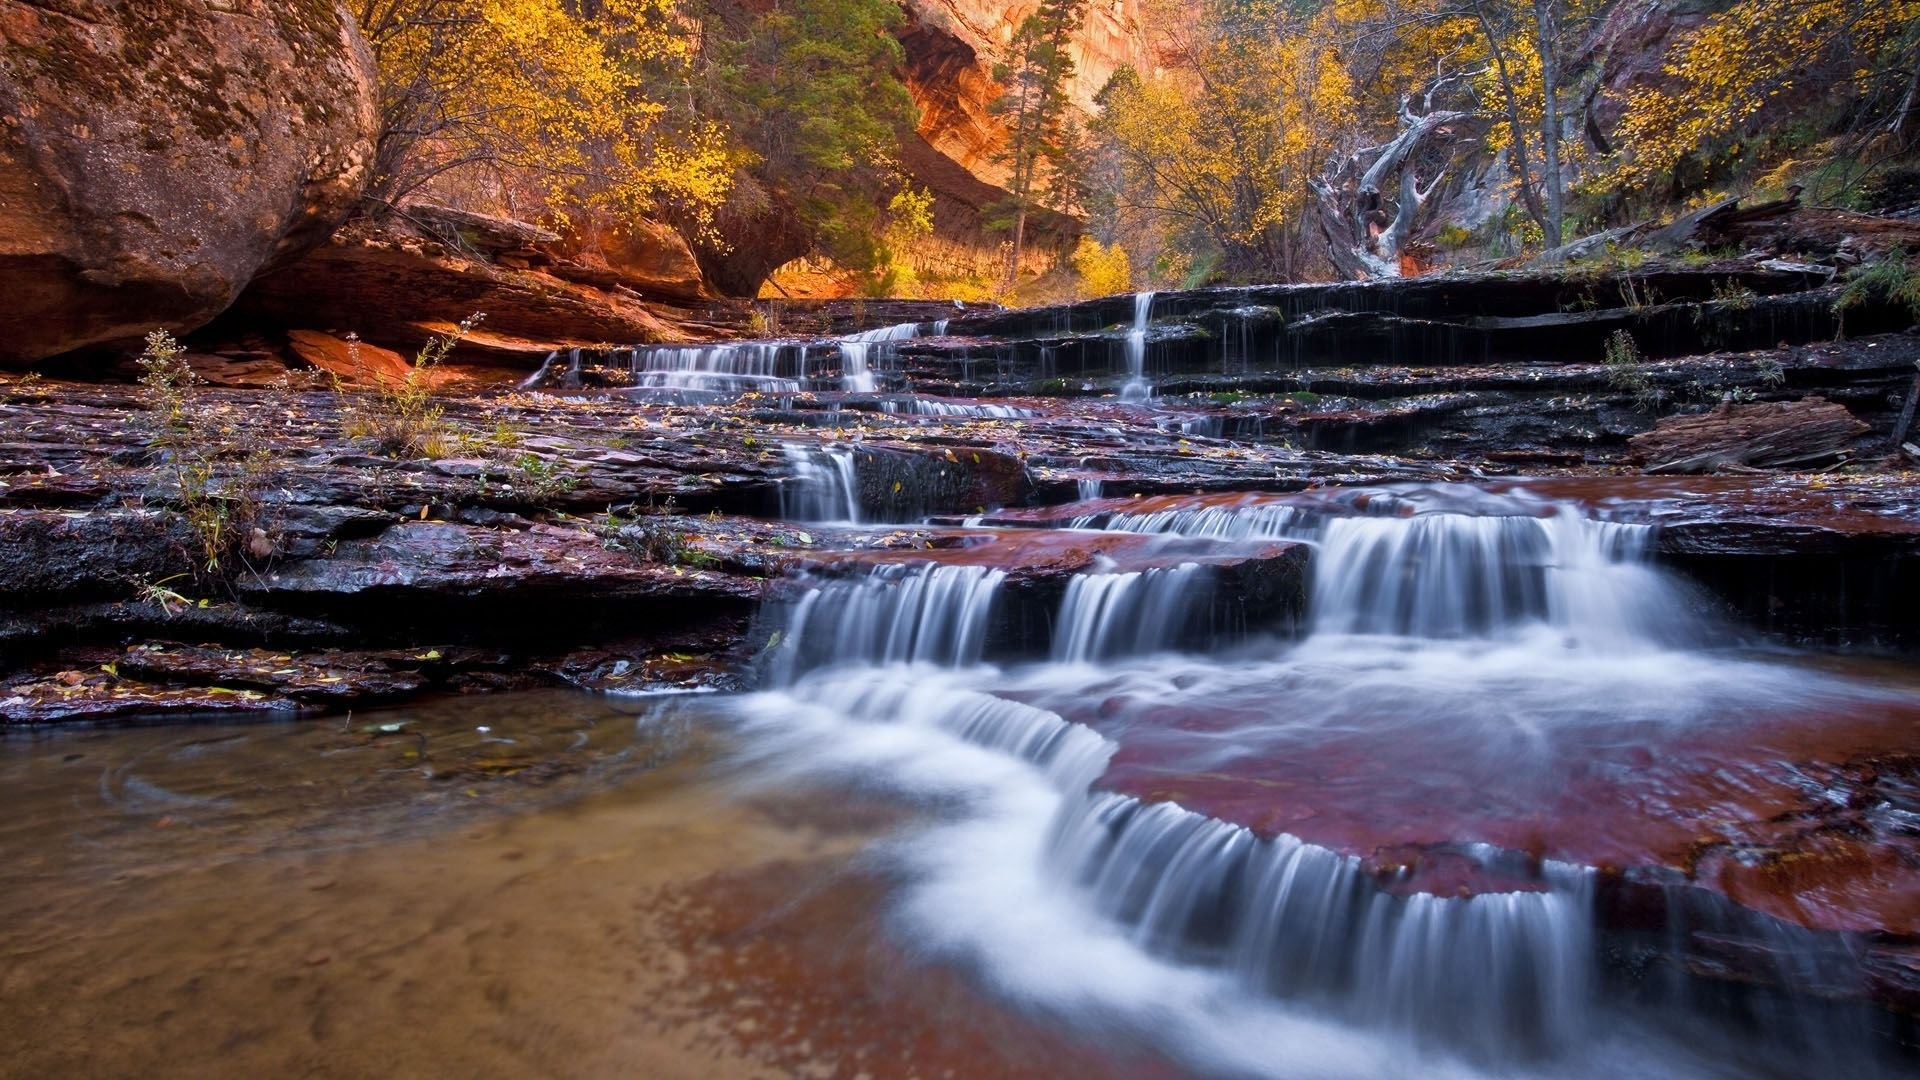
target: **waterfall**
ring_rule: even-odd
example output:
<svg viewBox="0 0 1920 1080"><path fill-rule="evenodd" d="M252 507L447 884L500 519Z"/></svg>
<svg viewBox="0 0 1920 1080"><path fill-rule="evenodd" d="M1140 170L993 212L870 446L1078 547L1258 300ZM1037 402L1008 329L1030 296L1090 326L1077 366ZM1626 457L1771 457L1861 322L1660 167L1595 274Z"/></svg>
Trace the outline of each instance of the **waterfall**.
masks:
<svg viewBox="0 0 1920 1080"><path fill-rule="evenodd" d="M549 374L558 363L560 355L558 349L550 352L536 371L516 385L516 389L523 391L530 391L544 387Z"/></svg>
<svg viewBox="0 0 1920 1080"><path fill-rule="evenodd" d="M1359 860L1280 834L1268 839L1166 802L1145 803L1128 796L1091 791L1066 801L1053 826L1048 856L1052 869L1079 889L1102 915L1128 929L1138 945L1159 956L1227 970L1248 990L1317 1003L1355 1021L1434 1036L1501 1058L1563 1046L1578 1034L1589 1011L1593 981L1592 872L1547 861L1539 889L1450 899L1421 893L1400 897L1381 889Z"/></svg>
<svg viewBox="0 0 1920 1080"><path fill-rule="evenodd" d="M1838 681L1785 666L1672 647L1708 640L1681 587L1649 563L1652 527L1606 520L1521 490L1406 485L1355 491L1152 500L1074 518L1073 526L1249 545L1310 544L1308 638L1220 653L1183 652L1212 615L1213 566L1196 561L1126 570L1111 561L1069 578L1053 616L1049 663L983 665L989 639L1033 630L1035 586L988 567L929 563L856 566L849 577L802 576L784 602L755 714L794 739L768 752L902 790L942 809L914 842L889 849L905 868L897 917L917 946L981 973L982 983L1090 1023L1138 1024L1156 1050L1203 1075L1403 1075L1455 1071L1607 1073L1610 1062L1685 1064L1666 1072L1738 1073L1782 1048L1783 1075L1807 1061L1847 1061L1850 1075L1872 1075L1874 1034L1840 1014L1872 992L1871 954L1854 937L1794 927L1668 860L1664 830L1713 832L1721 787L1745 782L1722 765L1724 747L1834 704ZM833 503L855 490L850 446L793 453ZM1623 956L1635 967L1632 1004L1618 1012L1599 972ZM1118 544L1172 561L1197 544ZM1705 809L1668 796L1703 774ZM1662 1042L1646 1016L1674 1015L1682 1039ZM1729 1035L1728 1014L1754 1017L1766 1036ZM1669 890L1670 911L1641 899L1648 888ZM1651 1043L1660 1051L1624 1060L1619 1047ZM1647 907L1623 923L1622 896ZM1694 1053L1691 1038L1726 1038Z"/></svg>
<svg viewBox="0 0 1920 1080"><path fill-rule="evenodd" d="M1103 482L1100 478L1087 478L1083 477L1076 480L1078 501L1089 501L1098 499L1102 496Z"/></svg>
<svg viewBox="0 0 1920 1080"><path fill-rule="evenodd" d="M1082 725L1070 723L1050 711L931 678L901 678L898 672L853 670L827 672L801 682L787 691L794 699L830 707L857 722L940 729L975 746L1004 753L1041 769L1061 791L1082 791L1103 770L1115 747L1111 742Z"/></svg>
<svg viewBox="0 0 1920 1080"><path fill-rule="evenodd" d="M1267 503L1238 506L1212 506L1139 512L1101 513L1078 516L1070 524L1076 528L1098 528L1113 531L1176 535L1184 537L1230 541L1244 541L1311 538L1311 516L1293 507L1281 504Z"/></svg>
<svg viewBox="0 0 1920 1080"><path fill-rule="evenodd" d="M905 401L905 410L908 414L962 418L1025 419L1035 415L1032 410L1008 405L985 403L965 403L916 396ZM894 403L887 403L886 412L898 411Z"/></svg>
<svg viewBox="0 0 1920 1080"><path fill-rule="evenodd" d="M1312 627L1316 633L1386 634L1420 638L1488 637L1531 626L1546 626L1580 645L1622 647L1682 640L1699 632L1676 587L1643 562L1651 527L1594 521L1567 507L1545 517L1420 514L1409 517L1334 517L1325 521L1312 565Z"/></svg>
<svg viewBox="0 0 1920 1080"><path fill-rule="evenodd" d="M874 392L877 388L877 381L872 370L872 363L877 360L892 360L899 342L919 337L920 323L904 323L843 336L838 340L843 364L843 389L852 392Z"/></svg>
<svg viewBox="0 0 1920 1080"><path fill-rule="evenodd" d="M1075 575L1069 582L1056 623L1052 653L1054 661L1080 662L1169 649L1180 644L1194 615L1203 610L1210 597L1210 570L1194 562L1175 566L1128 572L1088 572Z"/></svg>
<svg viewBox="0 0 1920 1080"><path fill-rule="evenodd" d="M752 342L705 346L656 346L631 349L630 371L634 386L739 393L749 392L778 393L798 392L804 375L804 354L783 343Z"/></svg>
<svg viewBox="0 0 1920 1080"><path fill-rule="evenodd" d="M800 596L791 603L771 661L775 683L790 682L797 673L817 668L863 664L923 663L954 667L978 663L985 644L987 628L1006 572L997 568L924 564L881 564L854 578L805 579Z"/></svg>
<svg viewBox="0 0 1920 1080"><path fill-rule="evenodd" d="M1133 294L1133 323L1126 336L1126 357L1129 377L1121 392L1122 401L1145 402L1151 395L1151 387L1145 376L1145 361L1148 327L1155 293L1149 291Z"/></svg>
<svg viewBox="0 0 1920 1080"><path fill-rule="evenodd" d="M854 450L846 444L833 443L809 449L786 444L781 448L794 473L781 482L780 495L782 516L788 520L827 523L859 523L862 519Z"/></svg>
<svg viewBox="0 0 1920 1080"><path fill-rule="evenodd" d="M1275 501L1082 515L1071 522L1076 527L1234 541L1293 540L1312 544L1311 631L1326 634L1381 634L1424 639L1492 637L1545 626L1568 643L1615 650L1701 641L1708 631L1688 609L1684 589L1648 562L1652 526L1596 520L1570 504L1501 505L1499 513L1434 512L1418 499L1377 494L1357 515L1308 510Z"/></svg>

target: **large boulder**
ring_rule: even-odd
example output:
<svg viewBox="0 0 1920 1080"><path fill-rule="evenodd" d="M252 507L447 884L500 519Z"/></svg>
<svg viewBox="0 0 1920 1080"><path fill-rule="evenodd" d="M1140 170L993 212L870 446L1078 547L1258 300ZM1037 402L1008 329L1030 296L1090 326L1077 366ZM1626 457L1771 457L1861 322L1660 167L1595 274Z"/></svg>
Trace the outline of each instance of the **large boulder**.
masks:
<svg viewBox="0 0 1920 1080"><path fill-rule="evenodd" d="M691 302L711 298L698 261L685 239L671 227L642 218L630 218L618 221L589 216L570 234L548 248L558 257L549 272L570 281L604 288L625 287L645 297Z"/></svg>
<svg viewBox="0 0 1920 1080"><path fill-rule="evenodd" d="M14 366L73 350L132 341L156 327L185 332L224 310L257 273L295 258L326 238L364 194L371 177L377 107L375 65L350 13L331 0L0 0L0 297L0 365Z"/></svg>
<svg viewBox="0 0 1920 1080"><path fill-rule="evenodd" d="M326 330L340 337L347 333L407 355L473 313L485 316L480 328L466 337L454 360L533 369L553 350L606 344L623 345L682 339L699 334L667 322L634 293L618 287L600 288L565 280L539 269L511 265L508 254L491 262L475 253L491 243L470 233L462 251L402 218L380 221L362 217L337 230L327 241L290 265L259 276L221 325Z"/></svg>

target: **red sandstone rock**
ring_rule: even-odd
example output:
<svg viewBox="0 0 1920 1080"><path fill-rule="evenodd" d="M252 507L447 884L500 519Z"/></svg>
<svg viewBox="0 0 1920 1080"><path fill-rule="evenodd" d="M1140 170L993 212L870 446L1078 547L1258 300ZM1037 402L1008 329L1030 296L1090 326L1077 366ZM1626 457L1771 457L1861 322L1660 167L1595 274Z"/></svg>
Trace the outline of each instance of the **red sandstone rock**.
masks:
<svg viewBox="0 0 1920 1080"><path fill-rule="evenodd" d="M155 1L138 4L101 4L75 0L0 0L0 279L0 364L17 366L75 349L131 342L156 327L181 332L200 326L225 309L260 270L289 262L325 238L356 204L369 181L376 121L374 64L351 16L332 0Z"/></svg>
<svg viewBox="0 0 1920 1080"><path fill-rule="evenodd" d="M339 231L328 242L289 267L260 278L248 290L236 310L236 317L278 325L356 333L363 339L410 353L426 339L478 311L486 319L463 352L534 366L551 349L602 344L636 344L682 336L633 293L572 283L545 273L504 268L449 249L445 244L398 226L358 221Z"/></svg>

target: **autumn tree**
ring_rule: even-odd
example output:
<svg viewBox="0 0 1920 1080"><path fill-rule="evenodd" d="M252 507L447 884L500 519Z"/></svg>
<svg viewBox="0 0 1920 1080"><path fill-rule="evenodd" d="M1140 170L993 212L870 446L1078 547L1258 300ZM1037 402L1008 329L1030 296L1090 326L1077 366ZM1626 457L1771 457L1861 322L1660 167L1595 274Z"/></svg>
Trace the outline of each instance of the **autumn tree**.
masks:
<svg viewBox="0 0 1920 1080"><path fill-rule="evenodd" d="M1099 297L1117 294L1129 290L1131 279L1131 264L1126 250L1117 243L1103 243L1089 235L1082 235L1070 256L1070 262L1079 278L1081 297Z"/></svg>
<svg viewBox="0 0 1920 1080"><path fill-rule="evenodd" d="M1279 2L1215 0L1199 9L1167 14L1163 70L1151 75L1123 68L1102 91L1100 112L1091 126L1104 167L1115 182L1115 215L1124 221L1154 220L1185 265L1216 264L1230 277L1304 276L1317 261L1308 244L1310 186L1344 139L1357 138L1358 100L1353 82L1339 60L1322 13L1304 15Z"/></svg>
<svg viewBox="0 0 1920 1080"><path fill-rule="evenodd" d="M513 212L559 219L589 207L645 215L670 210L704 226L728 190L730 169L723 134L715 124L676 106L689 74L690 45L670 0L356 0L357 16L376 57L381 85L373 197L389 204L453 174L482 174L492 179Z"/></svg>
<svg viewBox="0 0 1920 1080"><path fill-rule="evenodd" d="M872 270L881 254L881 206L901 184L893 157L903 133L912 129L917 111L899 75L904 53L893 34L904 18L890 0L780 0L767 6L731 0L700 0L685 11L697 24L693 102L700 114L723 123L733 134L739 154L728 197L715 217L714 237L690 229L698 258L710 281L730 295L755 295L775 268L803 255L820 254L851 270Z"/></svg>
<svg viewBox="0 0 1920 1080"><path fill-rule="evenodd" d="M1666 60L1667 84L1634 91L1619 130L1620 157L1611 182L1644 187L1660 185L1672 200L1727 174L1740 161L1787 170L1828 161L1864 158L1858 172L1911 153L1920 134L1920 3L1915 0L1737 0L1732 6L1710 18ZM1812 143L1769 137L1769 130L1785 127L1812 133ZM1768 141L1777 145L1771 154L1761 147Z"/></svg>
<svg viewBox="0 0 1920 1080"><path fill-rule="evenodd" d="M1067 88L1076 71L1070 48L1083 23L1086 0L1045 0L1019 24L1009 44L1007 58L994 69L1003 90L991 107L1007 126L1007 143L994 160L1007 169L1009 200L1001 212L1010 220L1012 239L1006 276L1010 283L1016 276L1023 252L1028 215L1046 204L1058 208L1069 186L1067 163L1072 139Z"/></svg>

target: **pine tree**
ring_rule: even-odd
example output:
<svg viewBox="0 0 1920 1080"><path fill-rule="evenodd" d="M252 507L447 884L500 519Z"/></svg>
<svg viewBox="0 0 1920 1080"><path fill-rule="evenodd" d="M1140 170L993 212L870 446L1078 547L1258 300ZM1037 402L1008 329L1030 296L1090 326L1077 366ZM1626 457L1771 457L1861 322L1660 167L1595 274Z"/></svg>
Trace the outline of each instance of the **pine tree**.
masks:
<svg viewBox="0 0 1920 1080"><path fill-rule="evenodd" d="M880 208L897 181L896 153L903 134L913 130L918 110L899 75L905 55L894 33L905 19L895 0L779 0L768 5L747 0L687 0L680 9L699 23L694 105L700 114L718 119L735 135L739 162L729 199L715 217L719 243L696 243L695 250L710 281L727 294L752 296L779 265L808 254L823 254L850 270L871 269L879 259Z"/></svg>
<svg viewBox="0 0 1920 1080"><path fill-rule="evenodd" d="M1070 137L1067 86L1076 71L1069 47L1082 26L1086 0L1043 0L1039 7L1022 21L1009 44L1007 59L994 70L1004 89L992 108L1007 125L1008 142L994 160L1008 169L1007 190L1011 196L1002 209L1014 233L1005 276L1010 283L1016 278L1024 246L1027 218L1032 211L1066 195Z"/></svg>

